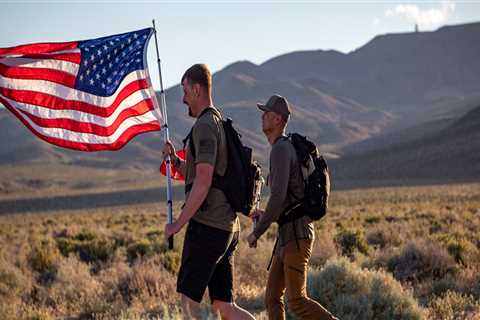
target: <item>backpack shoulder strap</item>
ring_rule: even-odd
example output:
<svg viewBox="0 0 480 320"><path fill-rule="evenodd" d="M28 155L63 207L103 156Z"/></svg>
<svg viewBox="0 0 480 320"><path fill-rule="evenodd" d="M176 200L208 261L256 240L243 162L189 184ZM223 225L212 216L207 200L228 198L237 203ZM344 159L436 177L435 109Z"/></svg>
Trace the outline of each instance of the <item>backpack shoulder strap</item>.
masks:
<svg viewBox="0 0 480 320"><path fill-rule="evenodd" d="M192 138L192 136L193 126L192 128L184 139L182 140L183 144L183 149L185 149L188 142L188 145L190 149L193 156L194 158L195 156L195 148L191 138ZM211 111L214 115L220 119L222 119L222 115L221 114L218 110L211 107L206 107L200 114L197 119L197 120L202 117L206 113Z"/></svg>

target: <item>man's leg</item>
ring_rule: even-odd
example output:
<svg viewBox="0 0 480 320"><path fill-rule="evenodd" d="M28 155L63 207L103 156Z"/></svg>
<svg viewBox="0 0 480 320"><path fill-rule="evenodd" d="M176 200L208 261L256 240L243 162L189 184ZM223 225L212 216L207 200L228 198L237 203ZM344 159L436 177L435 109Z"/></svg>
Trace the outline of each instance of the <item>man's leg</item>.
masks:
<svg viewBox="0 0 480 320"><path fill-rule="evenodd" d="M285 307L284 303L285 283L283 268L283 264L279 256L275 254L273 257L272 264L269 273L266 289L265 298L265 302L269 320L285 319Z"/></svg>
<svg viewBox="0 0 480 320"><path fill-rule="evenodd" d="M182 255L182 261L179 272L177 282L177 292L181 294L182 307L185 313L187 320L189 314L197 318L201 318L200 309L200 303L210 280L214 272L217 263L225 253L227 249L232 237L231 233L210 227L191 220L187 228Z"/></svg>
<svg viewBox="0 0 480 320"><path fill-rule="evenodd" d="M286 293L289 307L294 314L300 319L307 319L330 320L337 319L330 312L317 302L311 299L307 295L306 287L307 273L307 266L311 253L313 241L308 239L298 240L299 248L297 246L296 242L292 241L286 244L284 256L284 268L286 287Z"/></svg>
<svg viewBox="0 0 480 320"><path fill-rule="evenodd" d="M183 313L187 319L201 319L201 312L200 303L197 302L189 298L185 295L181 293L181 301Z"/></svg>
<svg viewBox="0 0 480 320"><path fill-rule="evenodd" d="M238 244L239 232L235 232L232 237L227 249L216 265L215 269L208 285L210 297L214 311L219 312L222 319L256 319L248 312L235 304L233 294L234 272L234 255Z"/></svg>
<svg viewBox="0 0 480 320"><path fill-rule="evenodd" d="M255 319L252 314L251 314L246 310L237 305L233 302L226 302L218 300L214 300L212 304L214 311L219 312L222 319L228 320L232 319L245 320L253 320Z"/></svg>

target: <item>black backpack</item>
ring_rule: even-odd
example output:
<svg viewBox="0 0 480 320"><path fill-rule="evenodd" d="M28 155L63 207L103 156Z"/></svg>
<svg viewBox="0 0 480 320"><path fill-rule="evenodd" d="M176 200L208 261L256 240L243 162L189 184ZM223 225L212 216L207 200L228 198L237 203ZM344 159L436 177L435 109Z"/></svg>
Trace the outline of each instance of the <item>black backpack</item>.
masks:
<svg viewBox="0 0 480 320"><path fill-rule="evenodd" d="M296 133L288 134L288 139L295 148L299 164L305 187L305 193L304 198L298 199L289 190L289 194L297 200L285 209L280 216L278 223L280 226L288 222L293 221L303 216L308 215L314 221L320 220L327 212L328 208L328 200L330 192L330 176L327 164L323 156L319 152L317 148L313 142L309 141L306 137Z"/></svg>
<svg viewBox="0 0 480 320"><path fill-rule="evenodd" d="M255 197L257 181L260 179L261 173L260 165L252 159L252 148L244 146L241 140L241 136L235 129L230 118L224 119L221 114L212 108L207 108L200 114L199 118L207 112L211 111L221 120L225 134L227 149L227 167L224 176L214 174L211 187L219 189L223 191L233 211L249 216L255 204ZM193 155L195 155L194 145L191 139L191 131L184 140L184 147L189 140L189 147ZM192 184L185 185L186 192L190 191Z"/></svg>

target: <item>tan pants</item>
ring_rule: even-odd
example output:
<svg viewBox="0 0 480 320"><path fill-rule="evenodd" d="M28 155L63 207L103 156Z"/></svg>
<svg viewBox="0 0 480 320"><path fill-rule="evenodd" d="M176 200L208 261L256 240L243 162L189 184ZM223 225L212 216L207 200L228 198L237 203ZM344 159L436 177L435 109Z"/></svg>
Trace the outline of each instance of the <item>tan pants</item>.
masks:
<svg viewBox="0 0 480 320"><path fill-rule="evenodd" d="M269 319L285 319L285 308L283 298L286 290L286 295L289 309L300 319L316 319L323 320L338 319L333 316L321 305L307 296L306 286L307 274L307 266L312 252L313 240L307 239L298 240L299 249L295 241L291 241L284 246L280 251L280 255L275 254L273 258L266 289L266 301L265 301Z"/></svg>

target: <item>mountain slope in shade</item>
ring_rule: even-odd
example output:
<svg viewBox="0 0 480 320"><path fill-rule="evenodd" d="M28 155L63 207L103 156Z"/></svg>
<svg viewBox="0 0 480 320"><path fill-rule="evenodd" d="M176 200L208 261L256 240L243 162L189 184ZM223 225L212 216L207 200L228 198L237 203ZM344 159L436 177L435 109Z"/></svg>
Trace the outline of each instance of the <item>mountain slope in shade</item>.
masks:
<svg viewBox="0 0 480 320"><path fill-rule="evenodd" d="M455 121L451 122L449 126L434 133L406 143L397 144L360 154L350 155L332 162L332 172L339 186L351 184L361 185L378 184L388 185L395 184L403 184L407 181L428 182L457 181L478 181L480 177L480 105Z"/></svg>

